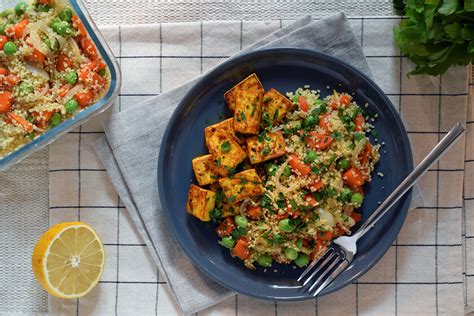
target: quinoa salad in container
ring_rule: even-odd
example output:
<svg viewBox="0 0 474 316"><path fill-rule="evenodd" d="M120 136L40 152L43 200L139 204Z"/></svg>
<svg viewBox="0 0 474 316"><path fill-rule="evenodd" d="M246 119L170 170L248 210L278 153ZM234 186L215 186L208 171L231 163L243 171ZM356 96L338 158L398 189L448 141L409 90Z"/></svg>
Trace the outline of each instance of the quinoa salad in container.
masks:
<svg viewBox="0 0 474 316"><path fill-rule="evenodd" d="M110 73L82 22L65 0L36 0L29 2L18 2L14 8L0 12L0 159L31 141L49 129L58 125L63 121L73 118L78 112L91 105L104 96L110 84Z"/></svg>
<svg viewBox="0 0 474 316"><path fill-rule="evenodd" d="M377 134L370 123L374 118L355 102L349 94L336 91L324 98L320 98L320 93L306 86L284 95L274 89L265 91L256 74L252 74L223 95L233 114L231 118L205 128L205 139L209 154L194 158L192 162L194 172L199 186L191 183L188 195L187 212L205 222L215 222L220 245L229 249L231 255L242 260L247 268L254 269L256 264L266 268L274 262L302 267L321 256L334 238L351 233L351 228L362 219L358 210L364 199L363 185L371 181L371 174L379 158L379 145L372 145L367 133Z"/></svg>

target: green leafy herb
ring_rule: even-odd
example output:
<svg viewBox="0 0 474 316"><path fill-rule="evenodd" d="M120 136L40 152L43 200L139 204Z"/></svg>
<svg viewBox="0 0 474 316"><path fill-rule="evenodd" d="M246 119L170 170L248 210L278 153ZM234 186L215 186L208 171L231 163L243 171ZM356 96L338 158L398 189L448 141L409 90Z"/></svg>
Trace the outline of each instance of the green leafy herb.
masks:
<svg viewBox="0 0 474 316"><path fill-rule="evenodd" d="M224 141L221 145L221 152L225 153L229 152L231 148L231 145L228 141Z"/></svg>
<svg viewBox="0 0 474 316"><path fill-rule="evenodd" d="M417 66L409 73L414 75L419 74L437 75L445 72L451 67L457 65L466 65L474 61L474 1L470 0L424 0L394 0L394 7L397 13L406 17L401 21L399 26L394 28L394 37L403 54L407 56Z"/></svg>

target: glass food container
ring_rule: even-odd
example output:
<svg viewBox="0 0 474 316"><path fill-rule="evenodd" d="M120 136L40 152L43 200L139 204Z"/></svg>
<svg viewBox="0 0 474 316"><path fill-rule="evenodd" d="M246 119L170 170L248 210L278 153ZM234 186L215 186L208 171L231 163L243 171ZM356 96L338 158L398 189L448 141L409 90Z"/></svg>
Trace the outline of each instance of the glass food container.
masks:
<svg viewBox="0 0 474 316"><path fill-rule="evenodd" d="M3 170L20 161L32 153L46 146L75 127L84 123L89 119L94 116L101 113L111 106L118 96L121 84L121 75L119 67L112 52L94 23L81 0L69 0L68 2L84 25L90 37L94 43L103 60L109 69L110 75L110 86L101 99L80 111L70 119L64 121L58 125L49 129L30 142L18 148L0 159L0 170ZM12 9L20 0L2 0L0 3L0 12L6 9Z"/></svg>

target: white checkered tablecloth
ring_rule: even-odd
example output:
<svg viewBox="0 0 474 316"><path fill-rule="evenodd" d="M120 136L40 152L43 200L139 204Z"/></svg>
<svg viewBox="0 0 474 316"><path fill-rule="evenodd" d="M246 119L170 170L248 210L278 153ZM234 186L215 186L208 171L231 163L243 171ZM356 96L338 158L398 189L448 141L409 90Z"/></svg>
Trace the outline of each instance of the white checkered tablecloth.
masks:
<svg viewBox="0 0 474 316"><path fill-rule="evenodd" d="M438 78L420 77L407 78L406 73L413 67L395 46L392 39L392 29L400 20L394 17L350 18L351 25L359 37L375 80L388 95L401 114L413 146L415 164L423 157L455 122L467 123L470 135L465 158L465 143L462 139L446 157L427 173L420 183L425 202L424 206L411 211L399 236L382 260L368 273L353 284L335 293L318 299L294 303L279 303L256 300L240 294L198 314L251 315L283 314L290 315L396 315L419 314L462 315L464 310L463 296L470 304L474 304L474 210L472 182L474 172L472 147L473 117L471 101L469 122L466 116L468 92L467 69L459 67ZM168 315L178 313L173 298L159 274L124 207L109 181L106 174L93 149L94 142L103 132L100 123L107 113L69 133L50 146L49 180L50 192L49 208L50 224L71 220L85 221L95 227L103 239L107 254L107 265L101 282L91 294L77 301L67 301L49 298L50 314L159 314ZM110 112L125 110L150 97L169 90L199 75L237 51L259 39L254 34L270 33L291 22L285 19L266 22L228 21L224 22L183 23L114 27L102 27L102 31L122 66L123 84L119 99ZM465 189L466 221L463 222L463 177L465 168L467 173ZM463 239L467 245L465 255L465 274L463 278ZM232 45L219 45L223 39L233 37ZM463 280L467 285L467 292L463 290Z"/></svg>

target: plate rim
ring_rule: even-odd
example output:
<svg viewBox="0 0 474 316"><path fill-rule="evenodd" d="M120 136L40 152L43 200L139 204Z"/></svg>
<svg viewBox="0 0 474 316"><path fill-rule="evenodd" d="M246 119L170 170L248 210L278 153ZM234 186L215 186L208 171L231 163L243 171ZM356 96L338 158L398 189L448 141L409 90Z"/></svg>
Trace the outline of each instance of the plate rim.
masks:
<svg viewBox="0 0 474 316"><path fill-rule="evenodd" d="M172 126L176 124L180 114L189 102L191 97L196 94L209 78L221 73L228 68L240 63L252 57L257 58L268 54L277 53L301 55L306 55L312 58L325 59L340 66L349 70L366 81L384 100L389 106L387 107L395 119L397 126L401 127L402 133L401 137L403 142L408 145L406 153L409 159L407 167L408 172L413 171L413 155L410 141L404 124L399 114L390 100L380 87L367 75L357 68L338 58L320 51L309 49L286 47L276 48L260 49L248 52L239 53L218 65L208 72L200 76L189 91L185 94L175 109L166 127L161 141L158 162L158 187L160 202L166 221L172 232L173 238L178 242L180 247L191 261L196 266L210 278L222 286L238 293L266 300L281 301L299 301L314 298L310 296L278 297L250 292L244 289L238 288L226 283L215 276L212 271L199 261L192 254L184 245L185 243L175 229L170 216L170 212L166 211L167 207L166 198L162 188L164 186L162 172L165 168L165 143L168 143ZM412 188L406 194L404 202L398 216L401 216L401 220L395 236L391 242L386 245L366 266L367 268L355 274L349 279L347 283L330 288L330 291L323 290L318 297L337 291L347 286L371 270L374 265L385 255L399 234L408 214L410 203L412 196Z"/></svg>

